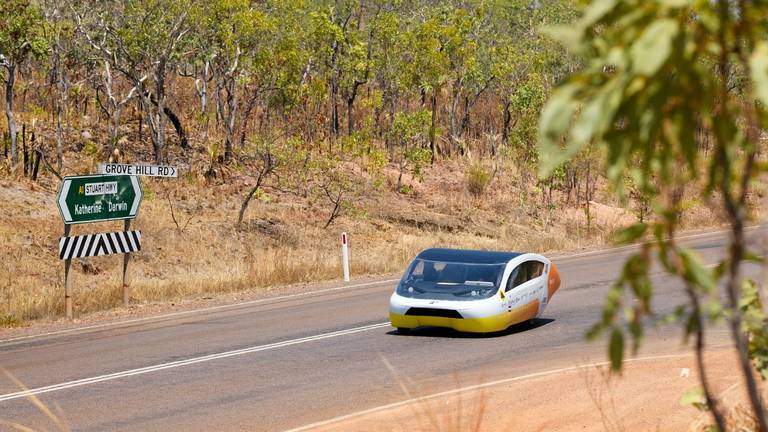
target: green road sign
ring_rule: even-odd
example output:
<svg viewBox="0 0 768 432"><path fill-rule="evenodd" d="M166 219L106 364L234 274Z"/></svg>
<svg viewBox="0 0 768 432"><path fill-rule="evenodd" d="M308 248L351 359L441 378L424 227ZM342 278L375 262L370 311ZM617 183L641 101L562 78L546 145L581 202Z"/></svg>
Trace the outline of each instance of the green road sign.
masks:
<svg viewBox="0 0 768 432"><path fill-rule="evenodd" d="M69 176L64 178L57 197L57 204L65 224L74 224L136 218L142 196L142 192L137 177L122 175L89 175L87 176Z"/></svg>

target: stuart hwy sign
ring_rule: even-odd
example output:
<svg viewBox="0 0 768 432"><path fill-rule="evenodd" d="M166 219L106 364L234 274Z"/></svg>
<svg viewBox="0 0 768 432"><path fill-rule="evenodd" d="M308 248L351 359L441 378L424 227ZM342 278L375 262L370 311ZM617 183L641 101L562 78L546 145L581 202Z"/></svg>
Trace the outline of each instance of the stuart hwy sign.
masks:
<svg viewBox="0 0 768 432"><path fill-rule="evenodd" d="M74 224L136 218L142 196L142 192L137 177L122 175L89 175L87 176L69 176L64 178L57 197L57 204L65 224Z"/></svg>

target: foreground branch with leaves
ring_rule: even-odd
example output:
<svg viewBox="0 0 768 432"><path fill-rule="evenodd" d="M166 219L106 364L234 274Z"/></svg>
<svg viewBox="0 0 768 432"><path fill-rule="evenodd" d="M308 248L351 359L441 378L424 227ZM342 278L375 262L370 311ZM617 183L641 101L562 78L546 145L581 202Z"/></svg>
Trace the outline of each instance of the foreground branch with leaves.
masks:
<svg viewBox="0 0 768 432"><path fill-rule="evenodd" d="M718 429L726 430L726 422L708 382L703 360L705 322L726 318L739 356L742 375L748 391L751 408L761 431L768 431L765 409L753 372L754 366L765 376L764 322L754 313L759 291L742 278L744 260L765 261L747 249L745 233L754 181L768 166L759 156L765 146L760 134L768 125L768 49L767 28L768 5L761 2L658 1L600 0L593 2L574 25L551 30L572 50L584 57L584 66L556 90L541 115L540 153L547 156L539 171L544 176L591 143L604 149L607 176L619 193L624 194L622 177L628 175L652 201L658 218L650 222L635 225L618 234L623 244L644 239L642 250L628 259L621 276L609 293L602 319L589 334L593 337L606 331L610 333L609 353L615 370L621 368L626 332L633 338L635 350L642 339L644 323L662 320L652 308L653 288L650 275L654 253L665 270L679 277L689 300L668 318L682 324L686 335L694 335L703 392ZM675 242L679 216L683 212L682 191L686 185L727 216L730 235L727 257L713 270L704 265L697 253ZM627 305L625 289L639 301L637 306ZM713 152L703 151L708 142L714 142Z"/></svg>

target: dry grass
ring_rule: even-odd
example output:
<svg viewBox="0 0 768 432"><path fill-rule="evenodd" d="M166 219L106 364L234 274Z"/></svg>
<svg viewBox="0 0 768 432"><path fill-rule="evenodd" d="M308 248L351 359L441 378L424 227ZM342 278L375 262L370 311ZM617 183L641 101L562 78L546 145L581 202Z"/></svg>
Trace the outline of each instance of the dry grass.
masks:
<svg viewBox="0 0 768 432"><path fill-rule="evenodd" d="M52 424L56 431L66 432L71 430L61 407L56 403L52 409L45 404L35 395L29 395L25 398L43 415L42 417L46 422ZM6 426L12 430L23 432L34 432L38 430L28 425L8 420L0 417L0 425ZM22 391L30 390L17 378L6 370L2 370L6 377L11 381ZM49 430L46 428L40 430Z"/></svg>
<svg viewBox="0 0 768 432"><path fill-rule="evenodd" d="M241 226L235 226L240 201L253 179L241 173L231 173L225 182L210 183L200 176L183 173L178 179L141 179L146 194L133 228L142 230L143 250L132 257L130 270L133 302L144 303L170 301L295 283L336 279L341 275L339 232L349 232L352 276L383 274L401 271L418 251L433 246L547 252L604 246L613 230L634 220L633 215L612 203L605 187L592 206L592 225L587 227L584 211L579 208L547 209L530 173L520 171L512 165L501 167L481 198L469 193L463 174L470 161L446 161L430 169L424 182L409 179L413 191L409 196L393 192L393 187L366 190L352 203L357 210L344 213L327 229L322 229L331 208L324 200L268 187L269 202L253 201ZM49 174L36 184L6 176L0 185L0 326L15 326L29 320L63 315L63 265L56 254L63 226L53 200L59 182ZM122 301L120 256L109 256L75 261L71 278L76 315L117 307ZM122 221L74 226L72 235L122 230ZM688 218L697 229L713 225L711 215L699 209ZM88 159L73 163L72 172L88 172L95 161ZM384 171L391 186L395 182L396 171Z"/></svg>
<svg viewBox="0 0 768 432"><path fill-rule="evenodd" d="M401 423L390 430L407 430L441 432L481 432L487 407L485 391L461 392L446 398L417 398L412 392L412 387L415 387L400 371L396 370L386 358L380 354L380 359L407 399L416 401L406 405L412 412L412 418L416 420L417 427ZM457 374L455 380L455 388L461 388Z"/></svg>
<svg viewBox="0 0 768 432"><path fill-rule="evenodd" d="M579 369L579 374L584 383L585 390L596 411L600 414L600 420L602 425L602 429L606 432L623 432L625 429L622 419L618 413L615 395L614 383L616 378L606 366L593 366Z"/></svg>

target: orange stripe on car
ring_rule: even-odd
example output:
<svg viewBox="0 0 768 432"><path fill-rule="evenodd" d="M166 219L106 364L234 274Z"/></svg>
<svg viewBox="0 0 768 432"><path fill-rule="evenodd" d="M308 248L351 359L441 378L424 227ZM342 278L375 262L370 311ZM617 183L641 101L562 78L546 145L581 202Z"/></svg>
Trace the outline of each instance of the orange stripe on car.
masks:
<svg viewBox="0 0 768 432"><path fill-rule="evenodd" d="M560 286L561 281L559 273L554 263L551 263L548 278L548 299L551 299L554 294Z"/></svg>

